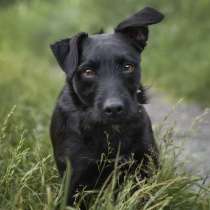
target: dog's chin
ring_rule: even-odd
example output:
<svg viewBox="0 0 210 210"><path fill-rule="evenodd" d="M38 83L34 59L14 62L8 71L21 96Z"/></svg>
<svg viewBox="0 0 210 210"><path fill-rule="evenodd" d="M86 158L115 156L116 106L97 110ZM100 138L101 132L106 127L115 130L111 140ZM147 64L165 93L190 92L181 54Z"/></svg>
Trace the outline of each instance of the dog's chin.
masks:
<svg viewBox="0 0 210 210"><path fill-rule="evenodd" d="M123 126L121 125L129 124L135 122L136 118L136 115L132 115L134 116L126 116L119 118L107 118L103 117L102 120L102 124L108 126Z"/></svg>
<svg viewBox="0 0 210 210"><path fill-rule="evenodd" d="M125 119L103 119L102 122L104 125L121 125L125 123Z"/></svg>

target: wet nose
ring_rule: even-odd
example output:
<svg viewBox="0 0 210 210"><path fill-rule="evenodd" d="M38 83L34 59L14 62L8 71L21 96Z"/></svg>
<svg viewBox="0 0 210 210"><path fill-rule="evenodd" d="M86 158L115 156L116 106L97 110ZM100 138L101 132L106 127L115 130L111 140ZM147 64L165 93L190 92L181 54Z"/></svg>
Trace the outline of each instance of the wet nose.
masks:
<svg viewBox="0 0 210 210"><path fill-rule="evenodd" d="M109 99L107 99L104 104L103 108L103 112L105 116L110 117L118 117L124 113L125 109L123 102L119 99L113 98Z"/></svg>

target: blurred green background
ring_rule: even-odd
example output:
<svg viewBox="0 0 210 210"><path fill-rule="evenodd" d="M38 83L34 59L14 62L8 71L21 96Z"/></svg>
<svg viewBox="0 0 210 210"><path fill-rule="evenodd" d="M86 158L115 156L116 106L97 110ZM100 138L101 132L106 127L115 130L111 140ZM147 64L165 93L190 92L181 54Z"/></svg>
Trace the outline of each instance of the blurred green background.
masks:
<svg viewBox="0 0 210 210"><path fill-rule="evenodd" d="M53 158L48 154L52 155L48 133L49 121L56 98L63 84L64 75L56 63L49 48L50 43L62 38L69 37L78 32L83 31L94 33L102 28L110 32L122 19L145 6L152 6L163 12L166 17L162 23L151 28L148 46L143 53L142 64L144 83L164 92L172 98L176 99L183 98L206 106L210 106L210 96L209 92L210 84L210 20L210 0L204 0L195 1L189 0L157 0L56 0L0 0L0 134L0 183L1 187L0 196L0 209L26 209L14 207L14 205L26 205L28 209L34 209L30 205L37 209L44 204L40 201L45 199L46 186L50 186L51 191L58 192L58 184ZM16 110L12 109L16 104ZM23 138L25 144L21 143Z"/></svg>
<svg viewBox="0 0 210 210"><path fill-rule="evenodd" d="M178 0L174 1L162 0L157 1L153 0L124 0L123 3L119 0L112 1L92 0L85 1L79 0L47 0L43 1L39 0L0 0L0 95L0 103L1 107L0 112L6 112L15 104L25 111L29 110L33 113L39 114L42 109L42 114L39 118L47 119L43 112L48 114L58 92L59 88L62 84L64 75L62 74L54 60L49 48L49 44L59 39L71 36L75 33L82 31L86 31L90 33L98 32L102 27L107 31L111 31L116 24L125 17L147 5L155 7L164 13L166 17L164 21L159 25L151 27L150 40L147 48L143 54L143 77L145 84L154 87L161 89L171 96L179 98L184 98L195 101L203 105L210 105L210 99L209 89L210 85L210 71L209 67L210 57L210 24L209 20L210 0L204 0L195 1L187 0Z"/></svg>
<svg viewBox="0 0 210 210"><path fill-rule="evenodd" d="M20 109L32 110L36 109L37 113L41 110L46 110L47 113L53 102L61 85L64 76L59 69L49 49L49 44L59 39L71 36L75 33L82 31L86 31L90 33L98 32L102 27L107 31L111 31L116 24L125 17L147 5L155 7L164 13L166 17L164 21L159 25L152 27L148 47L143 54L143 78L146 84L153 87L160 88L168 94L180 98L184 98L195 101L203 105L210 105L210 99L209 89L210 85L210 71L209 67L210 59L210 24L209 20L210 0L204 0L195 1L187 0L178 0L174 1L162 0L157 1L153 0L124 0L123 3L119 0L112 1L92 0L85 1L79 0L47 0L43 1L39 0L0 0L0 79L0 99L1 111L6 112L13 104L20 105Z"/></svg>

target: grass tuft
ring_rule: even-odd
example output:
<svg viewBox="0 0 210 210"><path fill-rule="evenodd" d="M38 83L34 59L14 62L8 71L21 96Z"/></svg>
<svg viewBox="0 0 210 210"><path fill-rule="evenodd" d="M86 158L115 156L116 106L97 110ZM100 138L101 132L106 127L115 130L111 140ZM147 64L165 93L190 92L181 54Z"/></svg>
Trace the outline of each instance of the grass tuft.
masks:
<svg viewBox="0 0 210 210"><path fill-rule="evenodd" d="M49 148L49 143L45 138L45 142L41 140L44 136L38 138L28 135L22 129L17 129L17 118L14 106L5 117L1 126L0 141L1 150L0 159L0 164L1 168L0 175L0 209L17 209L21 210L30 209L36 209L51 210L57 207L59 210L70 209L77 209L84 197L91 195L91 205L90 210L97 210L95 209L106 210L116 209L123 210L154 210L159 209L188 210L206 210L210 209L210 187L206 184L203 178L193 176L186 172L179 159L180 152L178 154L174 151L173 136L173 128L168 128L164 130L156 129L156 137L159 143L161 154L161 169L148 180L139 180L136 174L125 176L124 181L119 187L118 180L121 173L117 164L113 173L104 185L100 191L86 191L78 192L78 197L75 208L66 207L67 190L70 174L70 166L63 181L59 178L52 155L52 151ZM11 136L11 130L16 130L17 132Z"/></svg>

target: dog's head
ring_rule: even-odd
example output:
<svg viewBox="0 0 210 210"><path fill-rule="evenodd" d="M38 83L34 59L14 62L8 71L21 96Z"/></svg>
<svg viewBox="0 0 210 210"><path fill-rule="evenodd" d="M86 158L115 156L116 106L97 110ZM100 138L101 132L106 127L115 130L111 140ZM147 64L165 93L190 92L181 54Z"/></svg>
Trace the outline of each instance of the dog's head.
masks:
<svg viewBox="0 0 210 210"><path fill-rule="evenodd" d="M163 19L163 15L159 12L152 8L147 7L124 20L115 28L113 33L109 34L98 34L89 36L85 33L80 33L68 39L59 41L52 45L51 48L60 66L66 74L68 84L75 96L74 97L81 106L86 108L94 117L98 121L106 123L118 123L134 117L138 110L138 104L142 97L138 97L141 77L140 59L140 55L147 43L149 33L148 26L159 22Z"/></svg>

